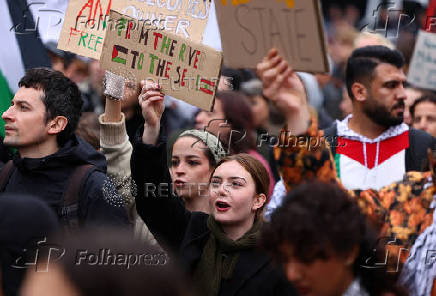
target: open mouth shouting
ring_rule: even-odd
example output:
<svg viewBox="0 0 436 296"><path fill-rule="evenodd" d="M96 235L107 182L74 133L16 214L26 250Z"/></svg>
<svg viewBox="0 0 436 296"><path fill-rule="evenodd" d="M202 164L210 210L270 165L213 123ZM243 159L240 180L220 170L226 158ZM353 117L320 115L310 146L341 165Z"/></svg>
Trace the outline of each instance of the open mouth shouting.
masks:
<svg viewBox="0 0 436 296"><path fill-rule="evenodd" d="M222 201L216 201L215 204L215 208L216 208L218 212L225 212L229 210L230 209L230 205L226 202Z"/></svg>

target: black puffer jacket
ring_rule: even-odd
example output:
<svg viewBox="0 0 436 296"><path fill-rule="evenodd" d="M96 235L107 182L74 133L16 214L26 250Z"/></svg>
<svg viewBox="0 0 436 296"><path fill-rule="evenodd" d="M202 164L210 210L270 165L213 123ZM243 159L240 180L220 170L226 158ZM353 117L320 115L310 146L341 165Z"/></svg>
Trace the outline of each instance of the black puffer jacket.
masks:
<svg viewBox="0 0 436 296"><path fill-rule="evenodd" d="M13 160L16 169L13 172L5 188L4 192L24 194L30 194L39 197L47 203L59 215L60 208L63 206L63 195L69 182L69 178L76 167L85 164L91 164L97 168L91 171L86 178L83 186L80 190L79 196L78 211L79 221L83 227L92 224L95 226L110 225L117 226L128 225L127 215L124 207L117 207L113 204L122 200L112 183L106 176L106 160L103 154L99 153L87 143L76 136L72 136L70 140L61 148L55 153L42 158L23 158L16 156Z"/></svg>

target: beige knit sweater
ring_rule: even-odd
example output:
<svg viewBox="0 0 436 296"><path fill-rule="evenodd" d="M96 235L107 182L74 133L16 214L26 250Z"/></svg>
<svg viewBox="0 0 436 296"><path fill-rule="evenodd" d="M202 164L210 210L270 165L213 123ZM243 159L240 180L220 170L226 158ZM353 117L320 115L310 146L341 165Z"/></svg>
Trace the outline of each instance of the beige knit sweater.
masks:
<svg viewBox="0 0 436 296"><path fill-rule="evenodd" d="M129 214L129 218L134 222L134 237L141 240L154 244L158 244L146 225L136 212L136 206L135 199L132 193L137 189L131 177L130 160L133 148L128 138L126 130L124 113L123 112L121 121L117 123L109 122L103 122L104 114L99 116L100 130L100 147L107 160L107 175L112 180L121 196L125 200Z"/></svg>

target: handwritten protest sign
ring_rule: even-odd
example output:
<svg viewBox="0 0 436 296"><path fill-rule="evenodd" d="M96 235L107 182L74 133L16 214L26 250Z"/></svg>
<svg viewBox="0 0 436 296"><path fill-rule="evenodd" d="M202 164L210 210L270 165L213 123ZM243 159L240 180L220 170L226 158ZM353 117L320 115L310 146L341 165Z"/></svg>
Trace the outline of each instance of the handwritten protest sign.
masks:
<svg viewBox="0 0 436 296"><path fill-rule="evenodd" d="M99 59L101 54L102 47L105 36L105 32L109 18L109 11L113 9L136 19L145 21L156 28L164 29L175 34L201 43L203 33L207 23L210 5L210 1L196 0L71 0L66 11L64 22L58 44L59 49L72 52L84 56Z"/></svg>
<svg viewBox="0 0 436 296"><path fill-rule="evenodd" d="M413 56L410 64L408 76L407 80L413 85L417 87L425 88L429 89L436 90L436 34L424 31L421 30L418 35Z"/></svg>
<svg viewBox="0 0 436 296"><path fill-rule="evenodd" d="M322 20L318 0L216 0L215 2L224 56L224 64L229 67L240 68L253 68L267 53L270 48L274 47L278 48L280 52L296 70L310 72L328 72L329 70Z"/></svg>
<svg viewBox="0 0 436 296"><path fill-rule="evenodd" d="M135 77L136 81L151 79L160 84L164 93L206 110L212 111L222 62L222 53L199 43L193 42L166 31L156 30L138 22L134 19L111 10L110 15L115 25L107 30L100 61L103 69L125 77Z"/></svg>

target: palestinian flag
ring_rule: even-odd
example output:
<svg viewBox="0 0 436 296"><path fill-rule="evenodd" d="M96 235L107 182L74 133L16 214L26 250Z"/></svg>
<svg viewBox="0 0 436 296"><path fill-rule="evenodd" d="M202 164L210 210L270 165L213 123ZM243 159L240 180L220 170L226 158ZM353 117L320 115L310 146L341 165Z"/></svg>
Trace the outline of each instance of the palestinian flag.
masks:
<svg viewBox="0 0 436 296"><path fill-rule="evenodd" d="M39 36L38 30L29 7L25 0L8 0L6 1L0 1L0 35L2 39L2 46L0 46L0 113L3 113L9 106L14 94L18 89L18 82L24 75L26 69L37 67L51 67L49 56ZM0 135L4 137L4 121L0 118Z"/></svg>
<svg viewBox="0 0 436 296"><path fill-rule="evenodd" d="M337 174L344 186L348 189L379 189L394 182L401 180L405 172L405 156L406 150L409 146L409 131L407 130L397 135L372 143L368 143L339 136L337 140L336 154L335 158Z"/></svg>

